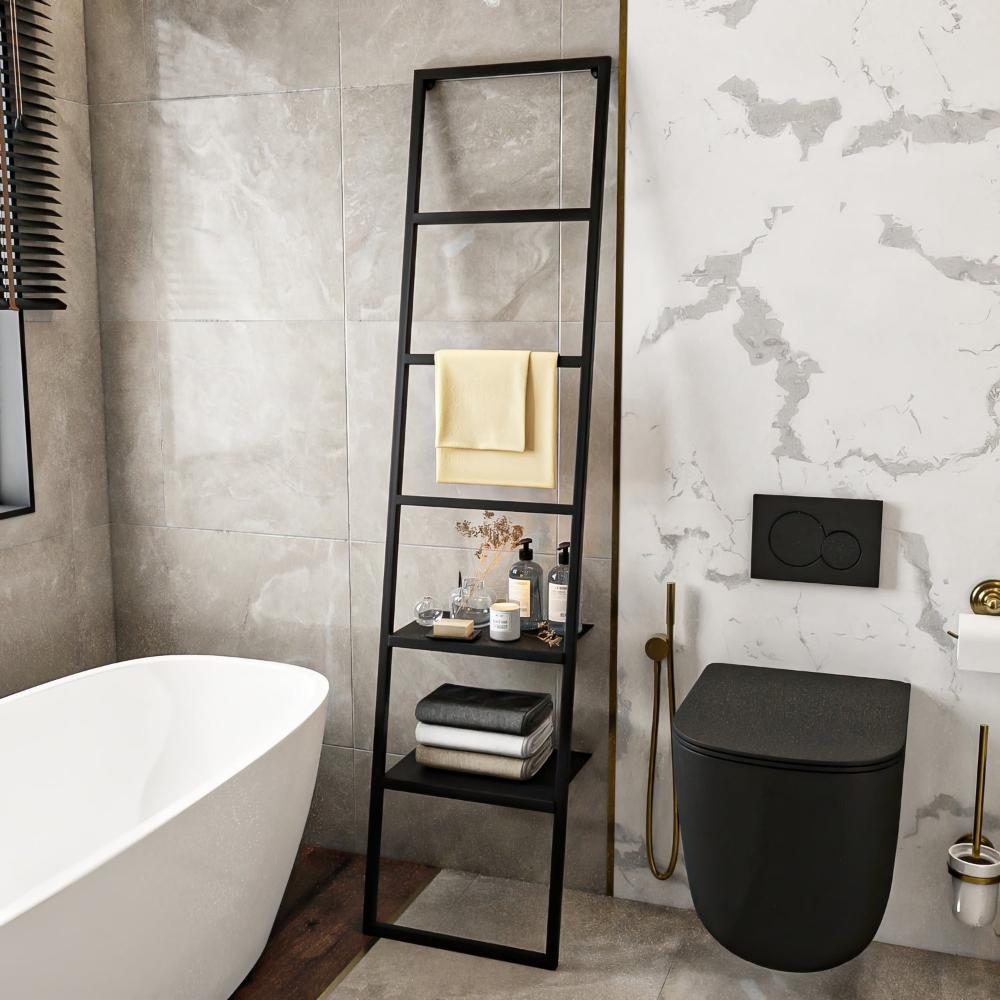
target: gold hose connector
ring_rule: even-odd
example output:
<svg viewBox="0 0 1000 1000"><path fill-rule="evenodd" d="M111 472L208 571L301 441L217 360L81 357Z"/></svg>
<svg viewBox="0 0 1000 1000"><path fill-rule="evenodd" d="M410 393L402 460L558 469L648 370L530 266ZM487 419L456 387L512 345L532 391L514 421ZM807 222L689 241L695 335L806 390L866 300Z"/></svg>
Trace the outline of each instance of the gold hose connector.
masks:
<svg viewBox="0 0 1000 1000"><path fill-rule="evenodd" d="M671 730L676 709L674 657L675 583L667 583L666 598L666 634L661 633L650 637L645 644L645 654L654 663L653 700L651 734L649 753L646 804L646 856L651 873L659 880L667 880L673 875L677 863L679 848L679 818L673 757L671 752L672 803L672 834L670 859L666 869L660 870L657 866L654 854L653 841L654 821L653 816L662 673L662 665L665 660L667 666L668 714Z"/></svg>

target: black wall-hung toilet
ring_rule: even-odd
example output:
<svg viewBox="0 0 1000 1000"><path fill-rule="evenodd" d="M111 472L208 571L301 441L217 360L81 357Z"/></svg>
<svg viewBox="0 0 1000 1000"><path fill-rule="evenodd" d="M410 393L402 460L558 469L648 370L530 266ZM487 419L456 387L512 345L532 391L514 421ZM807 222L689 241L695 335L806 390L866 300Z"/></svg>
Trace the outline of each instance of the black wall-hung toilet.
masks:
<svg viewBox="0 0 1000 1000"><path fill-rule="evenodd" d="M871 942L883 917L891 885L897 841L910 686L896 681L718 663L708 665L676 713L672 743L685 864L695 908L706 928L726 949L756 964L785 971L808 972L834 967L856 956Z"/></svg>

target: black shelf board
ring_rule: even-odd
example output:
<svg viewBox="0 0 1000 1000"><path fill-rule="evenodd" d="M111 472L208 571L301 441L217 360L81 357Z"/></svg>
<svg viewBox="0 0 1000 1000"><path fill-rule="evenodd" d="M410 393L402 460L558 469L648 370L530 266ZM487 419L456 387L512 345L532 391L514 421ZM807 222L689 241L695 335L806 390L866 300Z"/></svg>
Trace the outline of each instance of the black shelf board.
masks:
<svg viewBox="0 0 1000 1000"><path fill-rule="evenodd" d="M431 638L429 629L413 621L392 633L387 640L391 647L423 650L545 663L559 664L565 660L564 644L554 649L530 634L524 634L517 640L504 642L491 640L486 625L477 641L467 641ZM584 637L594 626L590 624L584 624L578 640Z"/></svg>
<svg viewBox="0 0 1000 1000"><path fill-rule="evenodd" d="M430 507L457 510L464 509L519 512L527 513L575 516L575 508L573 504L514 500L469 498L442 496L427 496L404 494L397 494L393 498L394 505L402 506Z"/></svg>
<svg viewBox="0 0 1000 1000"><path fill-rule="evenodd" d="M414 750L386 772L383 784L384 789L518 808L526 810L553 813L557 796L556 781L557 756L555 751L535 777L527 781L514 781L467 773L429 768L417 763ZM591 758L590 753L573 750L571 758L571 781Z"/></svg>
<svg viewBox="0 0 1000 1000"><path fill-rule="evenodd" d="M424 226L453 225L501 224L522 224L552 222L585 222L590 220L591 212L590 208L543 208L538 209L483 210L477 211L415 212L410 218L411 224Z"/></svg>

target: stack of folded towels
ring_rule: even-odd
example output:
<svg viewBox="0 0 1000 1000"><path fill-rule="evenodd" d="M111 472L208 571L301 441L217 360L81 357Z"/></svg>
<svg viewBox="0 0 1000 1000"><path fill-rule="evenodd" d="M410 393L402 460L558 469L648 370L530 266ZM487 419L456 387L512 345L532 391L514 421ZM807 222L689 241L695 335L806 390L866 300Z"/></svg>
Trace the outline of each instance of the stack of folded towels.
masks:
<svg viewBox="0 0 1000 1000"><path fill-rule="evenodd" d="M416 706L416 761L424 766L522 781L532 778L544 764L553 750L553 703L550 694L478 688L444 683Z"/></svg>

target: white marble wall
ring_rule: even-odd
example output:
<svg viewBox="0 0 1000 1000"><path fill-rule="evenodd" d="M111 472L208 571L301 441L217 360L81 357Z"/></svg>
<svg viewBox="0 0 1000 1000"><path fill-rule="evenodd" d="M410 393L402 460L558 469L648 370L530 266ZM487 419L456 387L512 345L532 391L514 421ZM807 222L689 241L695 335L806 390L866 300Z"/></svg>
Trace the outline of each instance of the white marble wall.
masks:
<svg viewBox="0 0 1000 1000"><path fill-rule="evenodd" d="M115 658L109 518L95 247L83 1L63 0L52 8L56 141L62 208L67 310L26 315L26 345L36 505L35 513L0 521L0 697L81 669L107 663Z"/></svg>
<svg viewBox="0 0 1000 1000"><path fill-rule="evenodd" d="M993 0L660 0L634 0L629 6L628 120L619 693L615 881L618 895L690 906L682 865L672 883L658 883L646 872L642 837L651 676L641 645L662 623L662 584L679 583L678 684L683 696L706 663L720 660L900 678L913 684L910 735L895 881L881 940L1000 959L1000 927L973 932L951 918L945 847L970 826L978 722L1000 723L1000 678L956 672L952 640L945 634L975 581L1000 574L1000 180L1000 11ZM748 573L751 496L756 491L881 498L886 502L881 589L873 590L750 581ZM669 848L669 760L664 749L656 847L661 858ZM1000 760L989 777L987 829L1000 836Z"/></svg>
<svg viewBox="0 0 1000 1000"><path fill-rule="evenodd" d="M247 5L225 0L87 0L118 633L122 655L196 649L290 660L324 672L333 683L320 780L307 839L351 850L362 847L367 813L412 78L415 67L617 52L618 4L612 0L293 0ZM442 84L430 96L422 208L491 208L580 204L588 192L592 79L576 77ZM552 224L424 231L417 263L415 350L445 346L528 346L574 353L582 316L583 226ZM596 405L593 485L587 535L587 608L600 627L588 639L579 683L577 739L596 756L575 786L570 882L597 890L605 881L610 543L610 452L615 159L612 150L601 323L602 373ZM479 870L546 877L549 822L545 817L406 796L390 806L385 839L388 853ZM401 618L424 593L447 594L472 558L450 511L421 510L405 517L399 602ZM411 749L413 702L446 678L546 687L553 676L497 663L399 655L389 752ZM431 372L413 373L407 490L435 492ZM526 522L544 561L551 561L561 528L552 517ZM565 434L559 488L534 499L567 499L573 434ZM575 404L574 376L564 381L563 414L569 422Z"/></svg>

